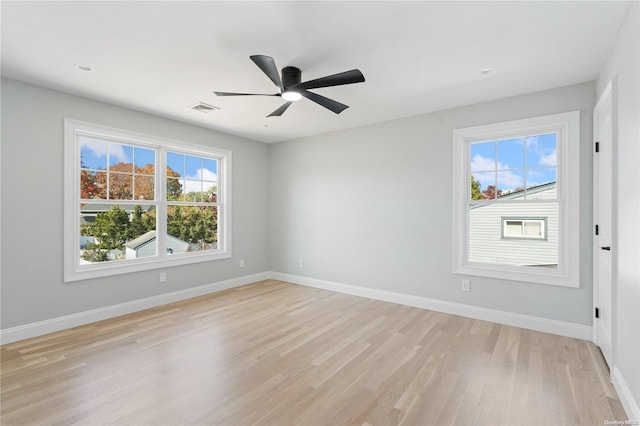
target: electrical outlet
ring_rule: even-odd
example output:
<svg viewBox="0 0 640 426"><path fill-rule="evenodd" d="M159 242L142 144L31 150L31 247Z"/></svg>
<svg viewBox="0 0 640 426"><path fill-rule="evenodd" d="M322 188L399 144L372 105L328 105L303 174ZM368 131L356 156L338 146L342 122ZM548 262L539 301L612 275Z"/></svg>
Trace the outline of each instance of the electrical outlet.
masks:
<svg viewBox="0 0 640 426"><path fill-rule="evenodd" d="M161 283L166 282L167 278L167 273L165 272L160 272L159 279L159 280Z"/></svg>
<svg viewBox="0 0 640 426"><path fill-rule="evenodd" d="M240 259L239 262L239 266L240 268L244 268L245 267L245 263L244 259Z"/></svg>
<svg viewBox="0 0 640 426"><path fill-rule="evenodd" d="M298 258L298 266L300 269L304 268L304 261L301 257L299 260Z"/></svg>
<svg viewBox="0 0 640 426"><path fill-rule="evenodd" d="M468 280L462 280L462 290L468 292L470 291L470 281Z"/></svg>

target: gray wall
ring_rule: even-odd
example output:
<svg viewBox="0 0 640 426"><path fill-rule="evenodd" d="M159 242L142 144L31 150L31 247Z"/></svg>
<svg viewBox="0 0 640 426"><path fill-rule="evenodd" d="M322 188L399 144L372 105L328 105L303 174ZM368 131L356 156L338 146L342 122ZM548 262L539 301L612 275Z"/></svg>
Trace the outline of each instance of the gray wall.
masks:
<svg viewBox="0 0 640 426"><path fill-rule="evenodd" d="M267 243L267 189L268 145L107 104L7 79L2 79L2 155L1 159L2 223L2 273L2 329L143 298L159 294L269 270ZM63 121L65 117L158 136L233 150L233 259L201 263L167 269L167 283L160 283L158 270L63 284ZM240 270L238 262L240 258L246 259L246 267Z"/></svg>
<svg viewBox="0 0 640 426"><path fill-rule="evenodd" d="M2 79L2 329L254 273L271 270L344 283L589 325L591 321L591 183L591 111L594 104L594 85L590 83L450 110L270 146L209 130L8 79ZM233 150L233 259L168 269L168 283L158 283L158 270L64 284L62 251L63 179L63 117ZM462 276L452 275L452 129L566 111L581 109L582 167L582 246L581 288L573 289L472 277L472 292L464 293L459 289ZM248 263L243 270L237 266L241 257ZM305 260L304 270L297 267L299 257Z"/></svg>
<svg viewBox="0 0 640 426"><path fill-rule="evenodd" d="M620 371L626 382L637 409L640 405L640 226L637 222L640 218L640 168L638 164L640 160L640 3L633 2L615 46L597 81L598 96L602 93L609 81L614 81L613 104L613 122L614 138L617 142L617 155L614 154L614 196L614 238L612 246L614 280L613 281L613 308L615 312L613 336L613 365Z"/></svg>
<svg viewBox="0 0 640 426"><path fill-rule="evenodd" d="M591 326L592 282L591 264L592 180L591 164L592 112L595 101L594 82L413 117L360 128L275 144L270 149L270 245L272 270L319 279L536 316ZM472 277L471 292L461 292L461 276L453 274L452 215L452 130L458 128L571 111L581 110L581 286L577 289L492 279ZM296 261L304 258L304 269L299 268Z"/></svg>

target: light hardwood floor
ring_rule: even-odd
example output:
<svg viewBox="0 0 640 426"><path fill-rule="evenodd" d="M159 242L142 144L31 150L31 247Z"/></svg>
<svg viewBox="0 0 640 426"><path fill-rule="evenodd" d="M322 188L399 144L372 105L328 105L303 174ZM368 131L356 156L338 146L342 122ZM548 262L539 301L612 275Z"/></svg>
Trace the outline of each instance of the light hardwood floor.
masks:
<svg viewBox="0 0 640 426"><path fill-rule="evenodd" d="M607 379L608 372L597 348L589 342L274 281L262 282L64 331L2 346L2 425L251 425L449 425L605 425L605 421L627 419L615 392Z"/></svg>

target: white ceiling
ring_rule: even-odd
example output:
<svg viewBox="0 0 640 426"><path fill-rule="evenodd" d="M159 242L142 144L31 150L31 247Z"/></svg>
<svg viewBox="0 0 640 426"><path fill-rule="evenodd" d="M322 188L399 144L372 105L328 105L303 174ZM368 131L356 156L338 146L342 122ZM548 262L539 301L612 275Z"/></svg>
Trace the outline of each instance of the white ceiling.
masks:
<svg viewBox="0 0 640 426"><path fill-rule="evenodd" d="M587 81L595 80L622 24L630 2L482 2L365 2L50 2L2 2L2 72L5 76L173 118L263 142L276 142ZM275 93L273 84L248 57L256 53L272 56L279 68L290 65L301 69L303 81L355 68L362 70L366 83L319 89L314 91L351 106L339 116L306 99L294 103L281 117L264 118L284 102L278 97L216 97L212 91ZM222 108L206 115L187 108L200 101ZM76 63L94 67L91 73L77 70ZM485 76L479 72L488 66L496 70Z"/></svg>

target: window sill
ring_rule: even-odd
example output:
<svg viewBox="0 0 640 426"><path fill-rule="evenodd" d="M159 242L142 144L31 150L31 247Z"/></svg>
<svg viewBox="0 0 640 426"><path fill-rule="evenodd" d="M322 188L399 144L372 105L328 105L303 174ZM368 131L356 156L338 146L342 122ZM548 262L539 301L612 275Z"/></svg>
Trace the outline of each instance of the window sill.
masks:
<svg viewBox="0 0 640 426"><path fill-rule="evenodd" d="M578 277L571 279L568 275L558 270L535 267L530 267L502 265L492 265L488 268L485 264L481 265L467 265L459 266L454 269L454 274L492 278L538 284L550 285L574 288L579 288L579 281Z"/></svg>
<svg viewBox="0 0 640 426"><path fill-rule="evenodd" d="M205 262L227 259L232 257L230 252L217 252L212 253L195 253L184 255L165 256L161 258L155 257L156 258L115 261L83 266L77 266L75 270L65 271L64 282L71 282L98 278L144 271Z"/></svg>

